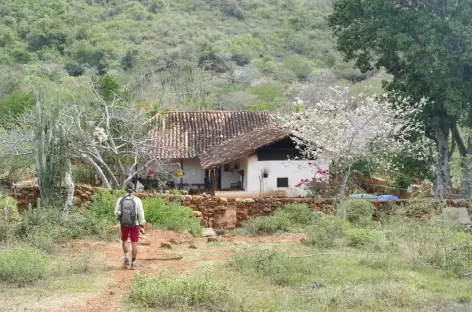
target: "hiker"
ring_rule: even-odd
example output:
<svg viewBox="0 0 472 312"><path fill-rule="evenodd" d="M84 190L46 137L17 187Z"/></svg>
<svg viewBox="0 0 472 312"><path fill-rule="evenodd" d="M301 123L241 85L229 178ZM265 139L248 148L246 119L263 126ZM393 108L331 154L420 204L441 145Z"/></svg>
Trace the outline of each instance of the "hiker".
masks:
<svg viewBox="0 0 472 312"><path fill-rule="evenodd" d="M124 260L123 267L126 268L130 265L132 270L137 270L136 261L138 248L137 244L139 239L140 230L146 223L144 215L143 205L140 198L133 196L134 187L132 183L128 183L126 186L127 195L124 196L118 199L115 209L115 216L117 216L120 222L121 228L121 238L124 255ZM129 236L130 237L132 249L131 261L130 262L128 243L127 242Z"/></svg>

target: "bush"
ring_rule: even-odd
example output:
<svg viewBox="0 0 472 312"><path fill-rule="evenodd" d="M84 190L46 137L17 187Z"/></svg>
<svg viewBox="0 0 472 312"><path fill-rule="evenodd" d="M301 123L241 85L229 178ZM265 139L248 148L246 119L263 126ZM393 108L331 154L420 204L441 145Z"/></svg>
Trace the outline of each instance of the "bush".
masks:
<svg viewBox="0 0 472 312"><path fill-rule="evenodd" d="M285 232L289 231L291 224L289 220L284 217L273 215L275 216L250 217L243 227L250 235L262 235L273 234L280 231Z"/></svg>
<svg viewBox="0 0 472 312"><path fill-rule="evenodd" d="M356 228L352 227L353 228L348 228L344 230L344 234L346 237L348 241L348 245L354 247L364 246L370 242L373 238L375 236L376 232L375 230L360 228Z"/></svg>
<svg viewBox="0 0 472 312"><path fill-rule="evenodd" d="M255 254L239 254L235 255L230 263L230 267L241 272L248 272L252 274L256 274L262 278L267 278L278 285L293 285L305 281L307 275L314 272L317 268L314 264L302 259L297 258L277 251L265 251Z"/></svg>
<svg viewBox="0 0 472 312"><path fill-rule="evenodd" d="M344 216L346 213L347 220L351 223L355 225L362 226L368 226L371 224L373 212L374 212L375 206L371 203L366 200L358 199L349 199L341 204L337 210L339 216Z"/></svg>
<svg viewBox="0 0 472 312"><path fill-rule="evenodd" d="M122 191L114 191L103 189L97 193L93 196L92 201L92 205L88 208L88 212L94 215L96 218L108 220L115 223L117 219L114 215L114 211L117 201L121 196L125 195L125 191L121 190Z"/></svg>
<svg viewBox="0 0 472 312"><path fill-rule="evenodd" d="M49 258L42 252L31 247L15 247L15 248L4 250L0 255L0 280L9 283L13 283L19 286L23 286L27 284L32 283L44 277L47 273L49 262Z"/></svg>
<svg viewBox="0 0 472 312"><path fill-rule="evenodd" d="M207 274L200 276L188 276L175 278L163 272L159 277L145 277L137 275L130 298L134 302L140 305L153 308L176 309L190 307L195 307L207 310L216 311L228 310L224 306L229 304L230 298L229 291L224 287L213 282L214 277Z"/></svg>
<svg viewBox="0 0 472 312"><path fill-rule="evenodd" d="M408 204L404 207L405 211L404 212L408 217L412 217L421 218L427 216L433 217L441 214L443 209L447 206L442 200L431 198L426 198L424 199L420 198L417 198L409 200Z"/></svg>
<svg viewBox="0 0 472 312"><path fill-rule="evenodd" d="M312 226L306 227L305 232L308 237L307 243L320 248L328 248L334 246L336 239L343 236L343 229L349 226L348 223L341 218L335 216L331 216L325 215L320 214L318 218L316 218Z"/></svg>
<svg viewBox="0 0 472 312"><path fill-rule="evenodd" d="M0 241L6 241L10 239L10 234L11 230L14 225L13 221L17 221L19 217L17 202L15 199L9 196L0 197Z"/></svg>
<svg viewBox="0 0 472 312"><path fill-rule="evenodd" d="M193 217L191 209L172 202L167 204L160 198L151 198L143 200L144 210L147 222L151 223L154 227L162 229L183 232L187 231L194 236L200 236L202 233L202 227L200 224L200 219Z"/></svg>
<svg viewBox="0 0 472 312"><path fill-rule="evenodd" d="M14 229L14 233L16 237L38 248L47 252L52 252L56 244L65 242L69 240L89 236L97 236L102 239L110 239L118 230L112 228L113 223L107 220L98 218L95 214L87 211L83 215L76 211L71 211L67 217L58 209L31 210L26 212L22 219Z"/></svg>
<svg viewBox="0 0 472 312"><path fill-rule="evenodd" d="M301 204L286 204L283 208L276 211L274 215L278 217L287 219L292 225L309 225L315 220L316 216L308 207L307 205Z"/></svg>

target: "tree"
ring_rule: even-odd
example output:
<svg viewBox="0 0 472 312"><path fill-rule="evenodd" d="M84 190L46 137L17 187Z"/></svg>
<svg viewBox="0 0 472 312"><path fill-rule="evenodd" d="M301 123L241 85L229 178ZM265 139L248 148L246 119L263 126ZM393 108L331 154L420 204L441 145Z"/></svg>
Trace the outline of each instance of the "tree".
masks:
<svg viewBox="0 0 472 312"><path fill-rule="evenodd" d="M422 154L414 155L416 144L409 139L410 135L422 133L422 127L414 122L414 118L421 112L421 108L426 105L426 100L422 99L416 106L408 110L396 109L394 104L388 100L387 96L365 96L361 94L355 100L347 96L348 89L332 89L334 96L315 102L306 102L301 98L297 98L293 103L291 112L279 115L283 123L294 132L293 140L301 151L303 156L309 159L327 158L332 165L329 169L342 177L340 195L344 199L347 189L347 184L355 164L360 160L367 158L380 161L393 152L423 158ZM400 101L410 101L405 98Z"/></svg>
<svg viewBox="0 0 472 312"><path fill-rule="evenodd" d="M429 99L428 105L424 108L421 120L429 128L433 130L438 152L438 159L436 169L436 195L442 197L446 196L446 190L450 185L449 163L451 154L451 148L448 143L452 131L454 141L461 141L455 130L457 122L461 121L471 125L472 115L469 103L472 95L471 81L472 59L470 40L470 13L472 9L472 1L430 0L431 1L415 0L411 1L371 0L362 1L336 0L334 4L334 12L330 15L328 20L337 38L337 47L344 55L346 60L354 60L358 68L363 72L382 67L393 76L392 80L384 83L387 90L400 92L412 100L408 103L401 103L404 107L415 105L424 97ZM468 149L464 148L460 153L464 154Z"/></svg>
<svg viewBox="0 0 472 312"><path fill-rule="evenodd" d="M153 130L155 123L152 112L144 108L139 108L131 102L119 98L117 93L113 96L107 92L108 100L102 97L100 90L91 84L92 92L82 97L72 97L63 107L59 123L64 132L64 136L68 138L69 151L74 159L80 159L91 165L97 172L105 188L121 187L134 178L147 167L152 165L159 167L162 162L153 155ZM142 164L141 168L135 169L138 164ZM129 163L133 164L128 168Z"/></svg>

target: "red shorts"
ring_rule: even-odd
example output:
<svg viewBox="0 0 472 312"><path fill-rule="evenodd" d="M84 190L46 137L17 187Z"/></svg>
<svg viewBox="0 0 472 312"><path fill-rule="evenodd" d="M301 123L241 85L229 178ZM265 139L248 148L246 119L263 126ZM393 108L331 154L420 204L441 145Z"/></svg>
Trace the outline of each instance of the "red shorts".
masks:
<svg viewBox="0 0 472 312"><path fill-rule="evenodd" d="M139 239L140 227L139 225L131 227L127 226L121 226L121 240L123 241L127 241L129 236L130 238L132 243L137 243Z"/></svg>

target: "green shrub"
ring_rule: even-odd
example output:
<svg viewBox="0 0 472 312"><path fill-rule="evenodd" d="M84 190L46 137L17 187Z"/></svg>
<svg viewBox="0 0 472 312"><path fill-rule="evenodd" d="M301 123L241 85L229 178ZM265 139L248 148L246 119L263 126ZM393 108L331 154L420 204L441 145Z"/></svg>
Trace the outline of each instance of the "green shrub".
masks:
<svg viewBox="0 0 472 312"><path fill-rule="evenodd" d="M14 235L19 239L36 247L47 252L52 252L56 244L65 242L69 240L91 236L95 236L101 239L109 240L112 236L118 234L118 230L112 227L113 223L108 220L99 218L92 212L87 211L82 214L77 211L71 211L67 217L57 208L33 210L27 211L13 230Z"/></svg>
<svg viewBox="0 0 472 312"><path fill-rule="evenodd" d="M402 211L406 216L420 218L426 216L436 216L441 214L443 209L447 206L443 200L432 198L415 198L408 201L408 203L404 207L404 211Z"/></svg>
<svg viewBox="0 0 472 312"><path fill-rule="evenodd" d="M146 277L137 275L130 298L134 303L144 306L154 308L175 309L193 307L199 308L211 311L219 311L226 310L225 306L229 304L230 298L229 291L223 286L213 283L214 277L207 274L200 276L187 276L175 278L165 273L161 273L160 277Z"/></svg>
<svg viewBox="0 0 472 312"><path fill-rule="evenodd" d="M371 224L373 212L374 212L375 206L367 200L359 199L349 199L340 205L337 210L338 215L342 216L346 215L348 221L354 225L363 226L368 226Z"/></svg>
<svg viewBox="0 0 472 312"><path fill-rule="evenodd" d="M251 235L262 235L273 234L280 231L283 232L288 232L291 226L290 222L287 218L279 216L272 216L250 217L247 222L242 227Z"/></svg>
<svg viewBox="0 0 472 312"><path fill-rule="evenodd" d="M14 222L18 220L19 216L17 204L17 201L13 198L9 196L0 197L0 241L6 241L10 239L12 227L14 226Z"/></svg>
<svg viewBox="0 0 472 312"><path fill-rule="evenodd" d="M293 285L305 281L308 274L313 273L316 268L315 264L302 259L298 258L276 251L271 250L253 254L249 254L243 253L235 255L229 264L231 268L235 269L240 272L256 274L262 278L266 278L278 285Z"/></svg>
<svg viewBox="0 0 472 312"><path fill-rule="evenodd" d="M172 202L167 204L160 198L151 198L143 200L144 209L146 221L152 224L157 228L168 230L183 232L187 231L194 236L198 236L202 234L202 227L199 219L192 216L192 210L177 203Z"/></svg>
<svg viewBox="0 0 472 312"><path fill-rule="evenodd" d="M114 222L116 221L116 217L114 215L114 211L117 201L121 196L125 195L125 191L114 191L102 189L92 197L92 205L88 209L89 213L94 214L97 218L102 219L108 220Z"/></svg>
<svg viewBox="0 0 472 312"><path fill-rule="evenodd" d="M314 221L312 225L306 228L305 231L308 237L307 243L320 248L328 248L334 246L336 239L343 236L343 229L349 226L348 223L341 218L334 216L324 215L320 214Z"/></svg>
<svg viewBox="0 0 472 312"><path fill-rule="evenodd" d="M354 247L364 246L370 242L374 236L375 236L376 232L375 230L360 228L351 227L344 230L344 234L348 241L348 245Z"/></svg>
<svg viewBox="0 0 472 312"><path fill-rule="evenodd" d="M8 249L0 253L0 281L16 284L18 286L23 286L26 284L32 283L42 278L47 274L49 259L44 253L31 247L14 247L16 248Z"/></svg>
<svg viewBox="0 0 472 312"><path fill-rule="evenodd" d="M469 233L459 232L455 232L452 236L446 249L442 265L445 269L449 270L456 274L463 274L466 270L469 271L472 267L472 237Z"/></svg>
<svg viewBox="0 0 472 312"><path fill-rule="evenodd" d="M18 206L18 202L12 197L10 196L0 196L0 218L6 219L8 221L14 220L18 220L19 216Z"/></svg>
<svg viewBox="0 0 472 312"><path fill-rule="evenodd" d="M295 54L288 56L284 61L284 65L287 69L291 70L296 77L300 79L306 79L312 73L314 66L313 62L306 58L306 57L296 54Z"/></svg>
<svg viewBox="0 0 472 312"><path fill-rule="evenodd" d="M308 225L312 223L317 216L309 209L307 205L301 204L286 204L283 208L276 211L274 215L278 217L287 219L292 225Z"/></svg>

